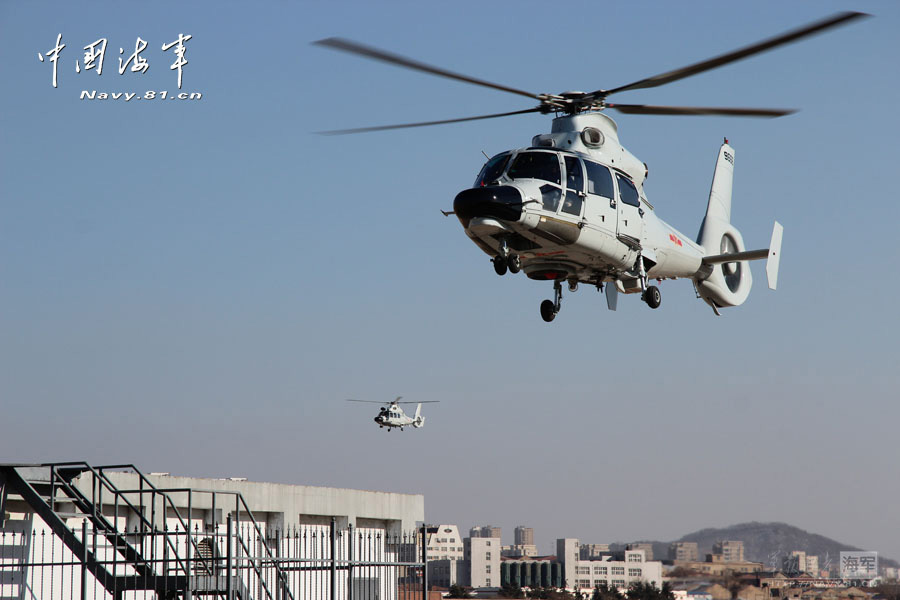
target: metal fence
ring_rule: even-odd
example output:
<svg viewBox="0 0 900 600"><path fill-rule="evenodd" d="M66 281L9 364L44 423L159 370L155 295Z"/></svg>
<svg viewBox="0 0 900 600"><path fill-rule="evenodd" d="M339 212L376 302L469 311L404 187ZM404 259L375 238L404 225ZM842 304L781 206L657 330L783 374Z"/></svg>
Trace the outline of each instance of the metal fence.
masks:
<svg viewBox="0 0 900 600"><path fill-rule="evenodd" d="M80 543L68 544L34 515L25 520L7 521L0 531L0 600L108 599L134 599L217 598L225 600L416 600L425 599L424 529L395 534L380 528L338 528L333 520L330 525L303 525L285 530L261 529L254 524L235 523L229 515L226 524L207 528L124 531L117 538L85 521L68 532ZM83 555L76 555L70 547L84 547Z"/></svg>

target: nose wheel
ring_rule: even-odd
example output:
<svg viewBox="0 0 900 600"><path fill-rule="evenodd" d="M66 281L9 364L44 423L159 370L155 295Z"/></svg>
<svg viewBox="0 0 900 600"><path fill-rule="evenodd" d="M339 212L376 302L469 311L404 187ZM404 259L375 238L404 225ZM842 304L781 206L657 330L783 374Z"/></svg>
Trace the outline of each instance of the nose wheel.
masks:
<svg viewBox="0 0 900 600"><path fill-rule="evenodd" d="M540 311L542 319L546 322L552 322L560 310L561 306L562 292L561 282L557 279L554 283L554 300L544 300L540 306Z"/></svg>
<svg viewBox="0 0 900 600"><path fill-rule="evenodd" d="M518 273L521 269L521 260L519 256L511 253L506 240L502 239L500 243L499 252L492 260L495 272L500 276L505 275L508 271L514 274Z"/></svg>

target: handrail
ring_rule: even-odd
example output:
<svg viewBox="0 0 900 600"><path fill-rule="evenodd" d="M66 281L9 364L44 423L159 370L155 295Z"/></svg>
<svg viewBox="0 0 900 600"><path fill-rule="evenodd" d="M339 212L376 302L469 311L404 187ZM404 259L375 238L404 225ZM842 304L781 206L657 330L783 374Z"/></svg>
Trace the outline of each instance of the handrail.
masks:
<svg viewBox="0 0 900 600"><path fill-rule="evenodd" d="M103 474L96 471L94 467L85 462L68 462L66 463L49 463L42 466L49 466L51 470L51 483L55 477L59 477L60 483L80 496L86 501L87 499L76 487L72 486L56 472L57 467L82 466L86 468L81 472L89 471L93 475L93 479L101 484L114 495L122 499L125 503L149 531L153 531L153 525L139 509L110 481ZM93 509L92 520L96 523L101 524L103 528L118 535L129 535L127 528L121 534L116 527L108 523L102 513L98 515L96 511L96 503L92 502ZM177 548L167 534L163 540L170 548L174 555L176 563L184 572L189 573L185 562L179 554ZM184 526L188 540L190 540L190 527ZM115 550L119 551L118 543ZM179 518L180 522L184 525L183 521Z"/></svg>
<svg viewBox="0 0 900 600"><path fill-rule="evenodd" d="M155 485L133 464L104 465L95 467L84 461L70 461L55 463L45 463L40 466L51 467L51 481L58 476L61 483L74 490L87 501L83 494L71 485L56 471L60 468L76 467L92 474L94 480L126 504L138 517L142 525L152 531L154 527L141 510L127 498L126 494L137 494L142 498L144 493L150 493L154 499L159 494L163 503L163 515L169 507L186 533L189 551L192 547L198 557L200 553L199 543L191 533L190 524L185 522L179 509L169 493L207 493L212 495L213 505L217 494L233 495L235 499L235 515L237 523L240 523L241 512L245 512L265 551L266 558L276 565L276 577L284 588L290 600L294 598L288 587L289 582L285 573L277 564L277 558L272 551L252 511L240 492L229 490L210 490L190 488L160 488ZM107 471L123 471L130 470L137 476L140 484L149 489L129 490L121 490L108 478ZM172 550L178 565L186 574L190 575L191 556L182 558L167 534L164 541ZM104 516L96 514L96 502L92 502L93 516L98 522ZM106 522L103 527L119 533L115 527ZM203 561L199 561L208 572L209 566ZM267 594L271 599L271 594L263 581ZM258 576L262 576L258 568L254 568ZM243 547L245 542L238 536ZM92 495L95 488L92 482Z"/></svg>

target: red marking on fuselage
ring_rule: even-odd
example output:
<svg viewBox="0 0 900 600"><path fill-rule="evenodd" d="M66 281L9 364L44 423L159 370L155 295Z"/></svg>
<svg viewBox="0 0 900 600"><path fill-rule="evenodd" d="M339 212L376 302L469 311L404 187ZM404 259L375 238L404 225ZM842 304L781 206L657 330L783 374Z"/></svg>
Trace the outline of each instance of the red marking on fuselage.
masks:
<svg viewBox="0 0 900 600"><path fill-rule="evenodd" d="M683 246L683 244L681 240L676 236L675 235L670 233L669 236L670 241L677 245L678 246Z"/></svg>
<svg viewBox="0 0 900 600"><path fill-rule="evenodd" d="M536 253L535 256L538 257L554 256L555 255L565 254L566 251L559 250L561 251L557 251L546 253Z"/></svg>

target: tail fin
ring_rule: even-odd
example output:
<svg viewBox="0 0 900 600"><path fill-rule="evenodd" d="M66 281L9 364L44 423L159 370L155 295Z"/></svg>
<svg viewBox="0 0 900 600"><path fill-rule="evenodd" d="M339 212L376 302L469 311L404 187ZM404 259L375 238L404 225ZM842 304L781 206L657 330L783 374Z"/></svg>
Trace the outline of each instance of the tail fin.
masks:
<svg viewBox="0 0 900 600"><path fill-rule="evenodd" d="M735 152L725 139L719 151L709 197L706 214L700 228L697 241L703 248L707 256L743 252L745 248L741 234L731 223L732 194ZM741 262L723 263L713 265L703 265L695 278L698 293L718 314L718 308L741 305L748 297L752 284L752 276L747 265Z"/></svg>
<svg viewBox="0 0 900 600"><path fill-rule="evenodd" d="M413 426L416 428L420 428L424 425L425 417L421 415L421 403L418 403L414 419Z"/></svg>

